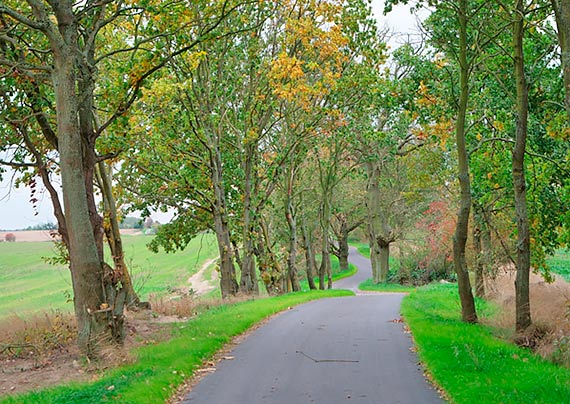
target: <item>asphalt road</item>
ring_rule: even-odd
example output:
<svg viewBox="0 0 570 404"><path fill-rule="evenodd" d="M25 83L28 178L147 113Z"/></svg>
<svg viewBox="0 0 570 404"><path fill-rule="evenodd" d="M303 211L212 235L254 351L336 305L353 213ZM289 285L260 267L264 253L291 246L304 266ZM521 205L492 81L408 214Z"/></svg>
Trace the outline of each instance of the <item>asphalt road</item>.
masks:
<svg viewBox="0 0 570 404"><path fill-rule="evenodd" d="M221 361L216 372L206 376L184 400L184 404L266 404L324 404L347 403L386 404L420 404L443 403L436 392L428 386L417 363L417 358L411 350L411 340L398 321L400 304L403 294L376 294L341 298L324 299L302 305L281 314L256 331L230 353L231 360ZM366 270L366 259L352 251L350 260ZM352 279L353 284L358 285L359 279ZM343 285L339 282L335 287Z"/></svg>

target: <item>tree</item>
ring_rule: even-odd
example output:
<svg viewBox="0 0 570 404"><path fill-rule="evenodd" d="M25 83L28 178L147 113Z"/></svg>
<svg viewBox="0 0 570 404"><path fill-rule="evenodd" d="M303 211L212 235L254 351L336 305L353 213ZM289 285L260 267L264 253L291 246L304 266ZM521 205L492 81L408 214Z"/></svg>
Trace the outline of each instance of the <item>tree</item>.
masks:
<svg viewBox="0 0 570 404"><path fill-rule="evenodd" d="M60 233L69 252L74 296L74 304L79 333L78 345L87 356L96 356L100 344L109 341L121 342L123 338L123 307L126 292L120 285L121 275L103 261L102 220L97 211L93 188L95 165L106 157L97 154L97 141L106 129L124 117L125 113L139 95L140 88L145 79L161 68L171 58L191 49L215 30L221 21L239 5L223 2L219 4L199 4L193 1L189 6L193 11L201 7L210 11L200 30L192 12L179 19L174 31L184 28L197 35L193 39L169 54L160 54L160 42L168 39L170 33L156 28L162 20L150 14L168 19L172 15L180 15L178 6L171 4L147 8L127 4L89 1L79 4L70 1L46 2L30 0L25 4L10 1L0 5L2 37L1 42L3 77L11 78L2 82L8 89L3 94L5 99L16 99L31 112L25 124L17 128L16 141L25 143L52 198ZM104 89L105 83L98 74L98 68L104 69L112 65L109 61L127 55L136 64L141 61L140 54L147 56L136 71L132 71L127 81L123 72L107 70L119 85L115 88L117 95L104 100L106 108L102 108L95 89ZM57 154L62 183L63 209L55 190L49 183L49 168L46 164L45 141ZM44 139L43 147L39 148L27 131L30 120L34 121ZM99 111L105 111L104 121L99 124ZM145 46L155 43L156 47L149 52ZM114 41L102 41L110 37L120 38ZM54 110L56 114L56 120L49 119Z"/></svg>
<svg viewBox="0 0 570 404"><path fill-rule="evenodd" d="M554 10L558 36L559 41L563 77L565 97L564 98L564 105L568 119L570 120L570 1L566 0L550 0L553 11Z"/></svg>

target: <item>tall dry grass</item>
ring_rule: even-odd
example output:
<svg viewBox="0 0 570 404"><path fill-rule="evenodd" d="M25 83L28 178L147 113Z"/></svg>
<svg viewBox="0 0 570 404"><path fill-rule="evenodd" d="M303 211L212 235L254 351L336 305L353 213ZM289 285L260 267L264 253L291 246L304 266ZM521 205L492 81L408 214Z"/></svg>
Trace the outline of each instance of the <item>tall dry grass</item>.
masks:
<svg viewBox="0 0 570 404"><path fill-rule="evenodd" d="M542 356L570 367L570 283L555 275L554 282L550 283L546 282L543 277L538 274L531 274L530 281L530 291L531 313L533 324L523 335L510 335L517 343L530 347ZM501 306L501 312L490 321L493 326L506 330L515 330L515 289L514 284L516 273L512 268L507 267L500 270L496 277L486 282L487 298Z"/></svg>

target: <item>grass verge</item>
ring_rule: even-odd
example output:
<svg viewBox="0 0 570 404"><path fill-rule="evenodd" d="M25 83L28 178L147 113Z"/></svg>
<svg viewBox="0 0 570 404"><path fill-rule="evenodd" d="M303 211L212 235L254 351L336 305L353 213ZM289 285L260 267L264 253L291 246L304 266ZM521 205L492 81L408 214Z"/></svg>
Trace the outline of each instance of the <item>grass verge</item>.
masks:
<svg viewBox="0 0 570 404"><path fill-rule="evenodd" d="M92 383L73 384L1 399L0 403L69 404L107 403L111 402L135 404L140 403L156 403L163 402L170 397L183 382L192 376L193 372L234 337L242 333L256 323L269 316L294 305L321 298L352 295L351 292L339 290L300 292L272 298L251 301L214 308L187 322L173 325L172 332L173 338L166 342L137 349L133 354L136 359L133 363L107 372L98 380Z"/></svg>
<svg viewBox="0 0 570 404"><path fill-rule="evenodd" d="M570 396L570 369L561 368L534 355L529 351L510 344L493 336L489 327L482 325L473 325L460 322L460 306L455 285L431 285L419 289L405 298L402 305L402 313L411 330L417 345L419 357L432 375L435 382L446 391L452 402L463 404L498 403L508 404L533 403L567 403ZM479 313L484 316L495 309L482 301L477 301Z"/></svg>
<svg viewBox="0 0 570 404"><path fill-rule="evenodd" d="M411 286L406 286L398 284L390 283L373 284L372 279L367 279L367 280L359 284L359 289L365 291L391 292L401 292L408 293L412 292L416 290L416 288Z"/></svg>

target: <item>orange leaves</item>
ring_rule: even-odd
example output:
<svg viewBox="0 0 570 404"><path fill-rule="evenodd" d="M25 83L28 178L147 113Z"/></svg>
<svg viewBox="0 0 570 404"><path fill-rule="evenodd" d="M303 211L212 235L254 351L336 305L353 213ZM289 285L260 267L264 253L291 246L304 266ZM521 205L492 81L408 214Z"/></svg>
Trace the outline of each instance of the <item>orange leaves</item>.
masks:
<svg viewBox="0 0 570 404"><path fill-rule="evenodd" d="M279 98L296 103L302 108L307 111L319 104L317 100L329 94L336 86L344 67L348 60L344 50L348 42L337 22L340 18L342 10L342 2L335 0L330 1L312 0L302 2L292 1L284 2L289 11L283 14L287 15L281 53L272 61L269 76L274 92Z"/></svg>

